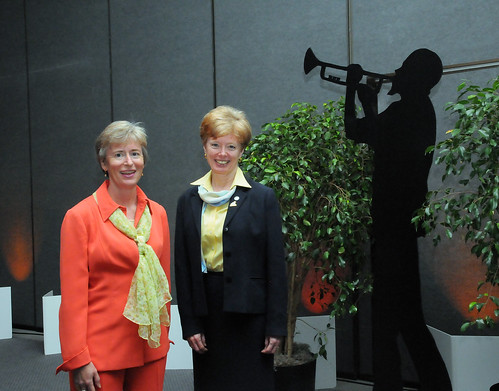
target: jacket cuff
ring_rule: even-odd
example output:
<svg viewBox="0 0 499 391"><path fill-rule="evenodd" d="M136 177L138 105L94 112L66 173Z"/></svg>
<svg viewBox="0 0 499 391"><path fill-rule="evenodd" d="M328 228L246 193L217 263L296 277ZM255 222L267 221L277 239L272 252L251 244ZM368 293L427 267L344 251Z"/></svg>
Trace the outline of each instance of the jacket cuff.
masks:
<svg viewBox="0 0 499 391"><path fill-rule="evenodd" d="M193 316L189 316L183 315L185 316L181 316L182 330L182 337L185 341L190 337L196 334L204 333L204 328L201 319L197 317Z"/></svg>
<svg viewBox="0 0 499 391"><path fill-rule="evenodd" d="M90 363L91 361L90 354L87 346L83 351L76 355L64 361L56 370L56 374L61 371L71 371L75 369L79 368Z"/></svg>

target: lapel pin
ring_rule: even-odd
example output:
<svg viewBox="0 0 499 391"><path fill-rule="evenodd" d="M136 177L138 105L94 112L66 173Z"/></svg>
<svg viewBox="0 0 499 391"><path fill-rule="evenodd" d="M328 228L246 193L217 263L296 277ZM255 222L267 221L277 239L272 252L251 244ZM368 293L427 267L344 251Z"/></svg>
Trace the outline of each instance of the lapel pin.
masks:
<svg viewBox="0 0 499 391"><path fill-rule="evenodd" d="M231 202L229 206L232 207L237 207L237 202L240 198L239 196L235 196L234 199L235 200Z"/></svg>

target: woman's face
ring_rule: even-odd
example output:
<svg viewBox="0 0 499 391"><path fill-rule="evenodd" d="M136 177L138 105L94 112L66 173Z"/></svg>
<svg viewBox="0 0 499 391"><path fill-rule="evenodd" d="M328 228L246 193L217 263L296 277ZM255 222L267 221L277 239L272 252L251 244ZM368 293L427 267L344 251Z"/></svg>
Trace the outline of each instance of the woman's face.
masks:
<svg viewBox="0 0 499 391"><path fill-rule="evenodd" d="M111 184L121 189L126 189L135 187L141 178L144 166L144 160L141 145L136 142L132 141L121 144L110 144L107 150L106 158L101 164L102 169L108 172L109 179Z"/></svg>
<svg viewBox="0 0 499 391"><path fill-rule="evenodd" d="M243 149L237 138L232 134L227 135L216 138L210 136L204 145L204 149L207 161L213 173L217 174L226 175L234 173L237 169L238 165L238 161L243 152Z"/></svg>

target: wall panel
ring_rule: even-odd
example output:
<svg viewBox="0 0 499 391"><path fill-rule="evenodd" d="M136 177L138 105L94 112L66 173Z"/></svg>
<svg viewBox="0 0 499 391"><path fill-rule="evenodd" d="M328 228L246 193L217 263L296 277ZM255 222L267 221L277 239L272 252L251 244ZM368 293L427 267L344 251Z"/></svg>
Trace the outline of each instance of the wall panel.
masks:
<svg viewBox="0 0 499 391"><path fill-rule="evenodd" d="M1 141L0 152L2 159L0 174L0 182L2 186L0 193L0 215L2 219L2 227L0 231L0 286L12 286L12 316L15 324L33 324L34 320L33 249L32 234L30 149L28 103L28 81L26 75L26 51L24 9L23 1L1 2L0 9L0 25L2 29L0 35L0 45L2 52L0 59L0 116L2 120L0 126Z"/></svg>
<svg viewBox="0 0 499 391"><path fill-rule="evenodd" d="M477 7L464 0L444 0L437 2L426 0L416 1L377 0L366 2L352 0L352 16L354 61L371 68L378 72L390 72L398 67L410 52L418 48L426 47L438 53L446 65L483 59L496 58L499 54L497 48L491 43L498 42L499 38L495 15L497 15L499 6L495 0L484 0Z"/></svg>
<svg viewBox="0 0 499 391"><path fill-rule="evenodd" d="M140 185L149 197L163 205L169 217L171 235L172 255L177 198L189 187L189 183L196 179L210 168L205 164L199 132L199 125L204 114L214 107L214 97L212 46L211 0L176 0L167 2L159 1L111 1L111 42L113 77L113 108L115 120L122 119L142 122L148 131L150 161L145 169ZM175 291L175 279L172 277L172 290ZM173 277L173 256L171 272Z"/></svg>
<svg viewBox="0 0 499 391"><path fill-rule="evenodd" d="M410 53L419 48L428 48L436 52L441 58L444 66L475 61L499 58L499 51L495 43L499 41L499 33L495 16L499 11L499 2L492 0L484 0L479 7L472 7L469 2L462 0L446 0L437 2L426 0L414 2L393 0L362 2L352 0L353 61L362 65L364 69L381 73L389 73L400 67ZM445 132L454 124L443 108L446 103L457 98L456 89L462 79L470 78L476 83L485 83L497 74L497 68L443 76L442 80L432 91L431 95L436 111L438 123L437 140L443 139ZM389 88L384 86L379 98L380 111L398 96L392 98L385 95Z"/></svg>
<svg viewBox="0 0 499 391"><path fill-rule="evenodd" d="M143 122L149 134L149 149L151 160L145 170L141 185L150 197L164 205L167 210L173 235L176 200L191 182L206 171L207 167L204 163L202 146L199 137L199 125L204 114L213 107L213 86L211 0L176 0L167 2L159 1L127 2L111 1L111 21L114 118L131 120Z"/></svg>
<svg viewBox="0 0 499 391"><path fill-rule="evenodd" d="M100 182L101 177L94 158L93 145L97 132L110 122L110 88L109 69L108 8L106 0L86 1L84 5L74 2L52 0L40 2L27 0L27 37L30 92L30 111L31 125L35 266L36 326L42 324L41 298L49 289L59 293L59 233L62 220L67 209L91 193Z"/></svg>
<svg viewBox="0 0 499 391"><path fill-rule="evenodd" d="M325 61L347 65L348 52L347 45L346 2L337 0L322 0L311 2L282 0L270 2L262 0L248 2L243 0L223 0L215 2L215 17L217 96L217 104L226 104L235 106L246 112L256 135L264 123L272 121L289 109L292 103L305 101L320 105L328 99L337 99L344 91L344 87L321 81L317 70L306 76L303 71L303 60L307 48L311 47L319 58Z"/></svg>

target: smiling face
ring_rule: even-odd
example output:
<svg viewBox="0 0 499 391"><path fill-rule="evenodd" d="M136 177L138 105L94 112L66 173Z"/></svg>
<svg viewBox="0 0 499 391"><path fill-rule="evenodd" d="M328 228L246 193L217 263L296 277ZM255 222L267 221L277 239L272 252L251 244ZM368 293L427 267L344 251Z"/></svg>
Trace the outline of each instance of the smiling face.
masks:
<svg viewBox="0 0 499 391"><path fill-rule="evenodd" d="M141 177L144 167L144 159L141 146L138 142L130 141L131 142L117 144L115 143L110 144L107 151L105 159L101 162L101 166L104 171L107 171L110 182L110 187L120 190L135 188Z"/></svg>
<svg viewBox="0 0 499 391"><path fill-rule="evenodd" d="M204 145L204 150L206 154L207 163L209 164L213 174L218 175L235 175L238 165L238 161L243 152L243 148L235 135L230 134L216 138L209 136Z"/></svg>

